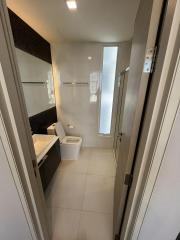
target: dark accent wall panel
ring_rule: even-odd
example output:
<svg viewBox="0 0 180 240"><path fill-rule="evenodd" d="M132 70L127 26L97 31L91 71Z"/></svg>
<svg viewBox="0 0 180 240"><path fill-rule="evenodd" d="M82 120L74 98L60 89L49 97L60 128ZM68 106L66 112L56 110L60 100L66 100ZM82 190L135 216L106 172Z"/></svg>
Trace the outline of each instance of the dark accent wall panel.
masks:
<svg viewBox="0 0 180 240"><path fill-rule="evenodd" d="M52 124L56 122L57 122L56 106L47 110L30 117L29 116L29 120L32 132L35 134L35 133L40 134L47 134L47 127L48 127Z"/></svg>
<svg viewBox="0 0 180 240"><path fill-rule="evenodd" d="M14 39L15 46L20 49L30 54L43 60L47 62L52 63L51 56L50 44L44 39L35 31L19 17L12 11L8 8L9 13L10 21Z"/></svg>

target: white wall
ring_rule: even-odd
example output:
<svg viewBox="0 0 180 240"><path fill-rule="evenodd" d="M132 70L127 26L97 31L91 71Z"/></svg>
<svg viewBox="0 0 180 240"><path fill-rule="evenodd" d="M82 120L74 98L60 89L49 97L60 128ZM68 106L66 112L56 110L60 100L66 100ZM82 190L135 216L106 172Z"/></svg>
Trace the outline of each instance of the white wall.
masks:
<svg viewBox="0 0 180 240"><path fill-rule="evenodd" d="M27 109L29 117L30 116L32 116L43 111L55 106L54 91L53 83L52 70L52 65L19 49L16 48L16 52L21 79L22 82L34 82L32 83L22 83L25 99ZM42 82L45 82L45 84L39 84Z"/></svg>
<svg viewBox="0 0 180 240"><path fill-rule="evenodd" d="M64 126L66 131L69 135L79 135L83 137L83 145L90 147L103 147L112 148L113 142L113 136L107 137L98 135L99 115L99 89L97 92L97 102L90 102L90 85L75 86L63 85L63 82L85 82L90 83L90 79L95 78L99 80L102 68L103 52L103 44L79 43L64 43L59 45L53 45L52 48L53 68L55 81L55 89L58 118L62 120ZM68 124L74 125L74 129L68 129ZM121 57L121 51L123 47L123 43L120 46L119 56ZM122 61L118 66L124 67L122 63L124 54L122 54ZM127 64L127 59L124 58L125 64ZM130 43L128 43L128 51L130 48ZM113 116L113 125L114 123L114 114ZM87 59L92 56L91 60Z"/></svg>

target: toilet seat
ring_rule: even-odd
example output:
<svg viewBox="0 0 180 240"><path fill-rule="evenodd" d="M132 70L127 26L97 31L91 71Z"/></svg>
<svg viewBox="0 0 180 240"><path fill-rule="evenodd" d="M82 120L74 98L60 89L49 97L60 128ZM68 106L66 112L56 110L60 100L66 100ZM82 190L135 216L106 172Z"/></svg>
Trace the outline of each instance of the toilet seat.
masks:
<svg viewBox="0 0 180 240"><path fill-rule="evenodd" d="M78 145L82 143L82 138L81 137L69 136L65 136L64 138L59 141L63 144L78 144Z"/></svg>
<svg viewBox="0 0 180 240"><path fill-rule="evenodd" d="M61 160L78 160L80 150L82 143L82 139L81 137L71 136L66 136L64 129L61 123L61 122L57 121L59 122L53 124L50 126L49 126L47 130L48 134L54 134L58 136L59 138L60 144Z"/></svg>

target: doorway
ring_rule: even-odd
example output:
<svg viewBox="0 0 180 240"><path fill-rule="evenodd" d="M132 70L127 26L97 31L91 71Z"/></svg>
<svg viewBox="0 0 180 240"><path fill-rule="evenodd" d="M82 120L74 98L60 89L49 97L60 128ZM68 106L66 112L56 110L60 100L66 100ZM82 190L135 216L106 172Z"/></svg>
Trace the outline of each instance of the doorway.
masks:
<svg viewBox="0 0 180 240"><path fill-rule="evenodd" d="M90 239L107 239L111 239L112 229L109 224L107 227L97 225L104 221L105 224L112 219L112 211L113 201L112 197L115 172L115 166L112 149L91 148L82 150L79 157L79 161L75 162L62 162L60 166L57 170L50 184L46 193L47 202L49 207L49 219L52 219L56 230L53 233L59 237L62 233L67 238L76 236L80 239L87 237ZM144 72L143 65L146 53L151 54L148 50L150 45L154 47L156 36L156 31L149 34L154 37L152 42L148 42L148 37L149 29L151 24L150 17L155 14L151 9L155 8L153 1L149 1L149 15L145 16L140 14L140 19L144 18L148 21L144 42L146 46L140 52L136 51L138 49L133 48L130 66L130 75L127 82L131 79L135 79L136 73L138 72L138 81L135 85L131 83L127 84L127 93L122 95L121 102L123 101L123 96L125 96L123 114L120 109L120 123L117 129L122 133L120 140L124 145L120 144L117 148L118 158L119 162L116 177L114 214L115 218L114 224L115 234L119 234L119 227L121 223L123 208L124 210L124 201L126 197L126 193L130 183L130 178L128 178L124 190L124 177L127 172L130 176L131 163L127 162L127 156L133 157L133 150L129 153L128 149L130 144L133 144L132 149L136 149L135 148L141 117L149 76L149 72ZM128 138L131 134L130 124L136 122L135 131L133 131L134 141ZM76 130L70 122L66 127L70 132ZM158 17L160 17L161 3L158 4ZM140 62L136 67L134 63L138 58ZM87 88L88 84L73 84L82 86ZM158 18L153 24L158 28ZM29 142L32 149L33 149L32 141L29 136ZM69 232L69 225L73 226L72 232ZM26 126L28 131L25 133L30 135L30 129ZM135 117L130 114L135 111ZM88 228L92 223L92 229ZM142 9L147 6L141 5ZM92 127L88 133L91 134ZM108 217L103 219L102 215ZM136 37L141 35L136 33ZM68 86L68 81L64 85ZM27 117L23 120L27 122ZM143 98L138 99L139 95ZM120 197L117 198L117 192ZM136 57L141 53L139 58ZM83 104L83 100L79 103ZM38 168L36 163L35 168ZM141 68L140 72L137 71ZM136 98L131 99L133 96ZM138 104L138 110L136 107ZM136 38L135 40L140 40ZM21 95L21 90L19 90Z"/></svg>

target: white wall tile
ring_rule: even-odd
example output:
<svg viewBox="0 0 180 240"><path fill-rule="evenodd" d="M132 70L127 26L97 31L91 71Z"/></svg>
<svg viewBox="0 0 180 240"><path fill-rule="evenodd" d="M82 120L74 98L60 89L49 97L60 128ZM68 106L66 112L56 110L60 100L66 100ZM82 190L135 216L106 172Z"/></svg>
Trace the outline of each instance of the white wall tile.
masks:
<svg viewBox="0 0 180 240"><path fill-rule="evenodd" d="M99 147L112 148L113 144L113 136L109 137L106 137L98 135L99 119L99 93L99 89L97 92L97 102L90 102L90 85L76 86L63 85L62 82L86 82L90 83L90 78L91 74L96 74L100 78L102 68L103 48L103 44L83 43L62 43L61 45L52 45L52 52L56 91L56 101L58 114L58 118L62 120L66 131L70 135L79 135L83 137L83 146L88 147ZM117 72L119 71L127 65L128 57L126 59L124 52L121 51L124 45L120 43L120 56L122 52L122 58L118 60ZM70 129L66 126L71 123L74 127L74 129ZM112 121L114 130L115 119L115 115L114 113ZM130 48L130 43L128 43L128 52ZM93 59L88 60L89 55ZM117 91L114 92L117 96Z"/></svg>

